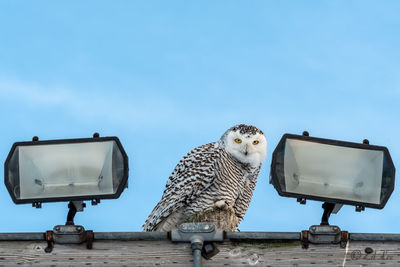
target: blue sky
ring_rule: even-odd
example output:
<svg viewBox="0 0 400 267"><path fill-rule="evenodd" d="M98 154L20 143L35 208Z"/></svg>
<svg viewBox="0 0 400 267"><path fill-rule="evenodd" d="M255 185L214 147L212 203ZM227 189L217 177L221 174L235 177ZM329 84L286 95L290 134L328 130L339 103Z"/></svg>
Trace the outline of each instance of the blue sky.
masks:
<svg viewBox="0 0 400 267"><path fill-rule="evenodd" d="M116 200L105 200L98 206L88 206L83 213L78 213L75 222L95 231L138 231L161 196L166 180L181 157L195 147L218 139L227 128L239 123L253 124L264 131L269 142L267 158L262 168L251 205L240 227L241 231L300 231L320 222L322 211L320 202L308 201L307 205L300 205L293 199L280 197L268 182L272 151L284 133L298 133L308 130L312 136L358 142L367 137L372 144L388 146L396 166L400 159L399 123L400 109L400 22L398 1L126 1L0 1L0 109L1 131L0 154L4 162L13 142L30 140L36 134L41 140L90 137L96 130L103 136L118 136L129 156L130 169L129 188ZM45 203L42 209L35 209L28 205L15 205L3 185L0 189L0 203L3 215L0 224L0 232L45 231L66 221L67 203ZM398 219L400 215L400 195L396 188L384 210L369 209L357 214L352 206L343 207L339 214L331 216L331 223L351 232L398 232Z"/></svg>

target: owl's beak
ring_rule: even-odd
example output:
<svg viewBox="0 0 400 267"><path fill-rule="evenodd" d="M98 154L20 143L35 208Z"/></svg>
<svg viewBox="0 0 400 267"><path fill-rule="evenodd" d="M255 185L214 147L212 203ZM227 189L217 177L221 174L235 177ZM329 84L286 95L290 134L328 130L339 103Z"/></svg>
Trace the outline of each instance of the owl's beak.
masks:
<svg viewBox="0 0 400 267"><path fill-rule="evenodd" d="M246 157L248 154L248 147L246 144L245 148L244 152L243 152Z"/></svg>

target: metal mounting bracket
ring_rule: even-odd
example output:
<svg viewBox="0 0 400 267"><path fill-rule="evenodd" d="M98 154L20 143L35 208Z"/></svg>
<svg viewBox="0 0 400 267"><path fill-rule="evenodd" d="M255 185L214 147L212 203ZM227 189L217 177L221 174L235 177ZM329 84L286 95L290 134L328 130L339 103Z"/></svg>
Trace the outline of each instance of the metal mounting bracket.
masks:
<svg viewBox="0 0 400 267"><path fill-rule="evenodd" d="M302 231L301 235L301 239L303 248L307 249L309 243L316 244L340 244L340 247L345 248L348 241L348 231L341 231L338 226L322 225L314 225L309 228L309 231Z"/></svg>
<svg viewBox="0 0 400 267"><path fill-rule="evenodd" d="M46 241L48 242L48 246L45 250L48 254L52 251L55 243L62 244L79 244L87 241L87 249L91 249L93 245L94 235L92 230L85 231L84 226L74 225L58 225L53 228L53 231L46 231Z"/></svg>
<svg viewBox="0 0 400 267"><path fill-rule="evenodd" d="M82 243L86 241L86 234L85 230L83 226L75 225L58 225L53 228L53 236L55 243L64 244L78 244Z"/></svg>
<svg viewBox="0 0 400 267"><path fill-rule="evenodd" d="M214 224L206 222L201 222L199 223L184 223L179 226L178 229L171 231L171 241L176 242L190 242L193 250L194 262L194 266L201 266L201 256L199 257L200 252L204 258L209 259L220 251L216 247L212 242L223 241L224 233L223 229L217 229Z"/></svg>
<svg viewBox="0 0 400 267"><path fill-rule="evenodd" d="M179 226L178 229L171 231L171 240L174 242L190 242L193 236L197 236L201 237L203 241L223 241L223 229L216 229L215 224L204 222L199 223L184 223Z"/></svg>

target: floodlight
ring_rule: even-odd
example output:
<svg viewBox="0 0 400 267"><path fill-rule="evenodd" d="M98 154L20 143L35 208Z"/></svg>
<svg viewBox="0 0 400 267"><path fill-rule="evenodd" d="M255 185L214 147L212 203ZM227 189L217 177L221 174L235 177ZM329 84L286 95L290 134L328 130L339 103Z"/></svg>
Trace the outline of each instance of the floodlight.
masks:
<svg viewBox="0 0 400 267"><path fill-rule="evenodd" d="M5 163L5 184L13 201L17 204L30 203L36 207L40 207L43 202L71 201L73 208L80 210L79 203L85 200L91 200L93 204L97 204L102 199L117 199L127 186L128 176L128 158L118 138L114 137L101 137L96 133L92 138L39 141L35 136L31 142L18 142L13 144Z"/></svg>
<svg viewBox="0 0 400 267"><path fill-rule="evenodd" d="M273 153L270 177L270 181L281 196L297 198L299 202L304 204L307 199L323 201L325 202L323 207L325 211L322 224L328 224L328 218L335 205L342 204L355 205L357 211L363 211L365 207L383 209L394 189L395 169L387 147L371 145L365 139L363 143L355 143L319 138L309 137L306 131L302 135L284 134Z"/></svg>
<svg viewBox="0 0 400 267"><path fill-rule="evenodd" d="M40 208L43 202L54 202L69 201L69 211L67 217L66 225L56 225L52 231L47 231L45 237L48 245L44 251L51 252L55 243L78 243L87 242L87 248L91 249L94 237L92 230L86 231L83 226L74 224L74 217L78 211L82 211L85 206L84 200L91 200L93 206L98 204L101 199L117 199L128 185L128 158L118 138L114 137L99 137L99 133L95 133L92 138L55 140L39 141L38 137L34 137L31 142L18 142L13 144L5 163L5 184L14 203L18 204L31 203L35 208Z"/></svg>

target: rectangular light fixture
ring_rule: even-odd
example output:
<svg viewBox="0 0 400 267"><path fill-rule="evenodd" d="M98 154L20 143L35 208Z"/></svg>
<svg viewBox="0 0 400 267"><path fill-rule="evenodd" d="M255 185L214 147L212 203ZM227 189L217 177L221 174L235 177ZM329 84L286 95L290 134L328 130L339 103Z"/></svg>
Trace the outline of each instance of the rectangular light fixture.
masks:
<svg viewBox="0 0 400 267"><path fill-rule="evenodd" d="M388 200L394 188L395 169L388 150L386 147L332 140L299 135L285 134L280 141L274 152L271 167L271 182L281 196L292 197L304 199L318 200L333 203L348 204L362 207L383 208Z"/></svg>
<svg viewBox="0 0 400 267"><path fill-rule="evenodd" d="M5 163L5 184L14 202L18 204L63 201L94 200L118 198L127 185L128 173L128 158L118 138L114 137L93 137L95 138L40 141L18 142L13 145Z"/></svg>

